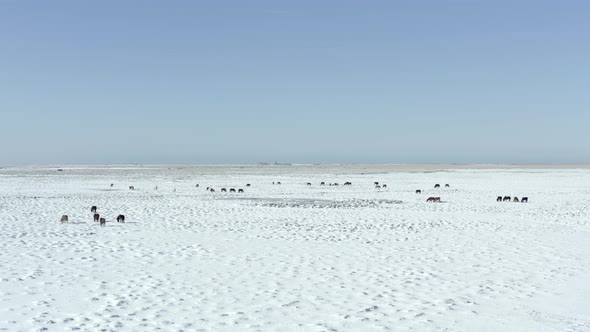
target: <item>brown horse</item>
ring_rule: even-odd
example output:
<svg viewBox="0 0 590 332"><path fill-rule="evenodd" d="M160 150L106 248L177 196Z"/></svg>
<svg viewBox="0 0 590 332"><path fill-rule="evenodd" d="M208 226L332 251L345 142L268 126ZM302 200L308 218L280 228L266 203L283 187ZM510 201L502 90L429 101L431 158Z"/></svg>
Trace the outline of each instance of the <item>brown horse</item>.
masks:
<svg viewBox="0 0 590 332"><path fill-rule="evenodd" d="M106 219L104 218L100 218L100 226L105 226L106 224Z"/></svg>
<svg viewBox="0 0 590 332"><path fill-rule="evenodd" d="M383 183L382 188L387 188L387 186L388 185L384 184Z"/></svg>
<svg viewBox="0 0 590 332"><path fill-rule="evenodd" d="M312 184L308 182L306 185L309 186L313 185Z"/></svg>
<svg viewBox="0 0 590 332"><path fill-rule="evenodd" d="M227 192L226 188L221 188L221 192Z"/></svg>
<svg viewBox="0 0 590 332"><path fill-rule="evenodd" d="M434 188L440 188L440 184L435 184Z"/></svg>
<svg viewBox="0 0 590 332"><path fill-rule="evenodd" d="M450 188L450 185L449 184L445 184L445 188Z"/></svg>
<svg viewBox="0 0 590 332"><path fill-rule="evenodd" d="M96 213L93 215L93 218L94 222L98 222L100 217L100 215Z"/></svg>
<svg viewBox="0 0 590 332"><path fill-rule="evenodd" d="M321 182L320 185L320 186L324 186L325 184L325 182Z"/></svg>
<svg viewBox="0 0 590 332"><path fill-rule="evenodd" d="M238 189L238 193L244 193L244 190L242 189Z"/></svg>
<svg viewBox="0 0 590 332"><path fill-rule="evenodd" d="M497 196L497 202L502 202L502 196Z"/></svg>
<svg viewBox="0 0 590 332"><path fill-rule="evenodd" d="M522 197L521 202L523 203L527 202L525 203L528 203L528 197Z"/></svg>
<svg viewBox="0 0 590 332"><path fill-rule="evenodd" d="M420 194L423 192L419 189L415 191L416 194Z"/></svg>
<svg viewBox="0 0 590 332"><path fill-rule="evenodd" d="M350 182L346 182L345 181L344 186L349 186L353 184Z"/></svg>
<svg viewBox="0 0 590 332"><path fill-rule="evenodd" d="M91 209L91 213L96 213L97 209L97 207L96 206L92 206Z"/></svg>
<svg viewBox="0 0 590 332"><path fill-rule="evenodd" d="M117 222L124 223L125 221L125 216L123 215L118 215L117 218Z"/></svg>
<svg viewBox="0 0 590 332"><path fill-rule="evenodd" d="M230 192L234 192L235 194L236 190L234 188L230 188L229 192L232 193Z"/></svg>
<svg viewBox="0 0 590 332"><path fill-rule="evenodd" d="M509 196L504 196L503 198L503 202L508 201L508 202L511 201L511 197Z"/></svg>
<svg viewBox="0 0 590 332"><path fill-rule="evenodd" d="M425 201L430 202L441 202L441 198L439 197L430 197Z"/></svg>
<svg viewBox="0 0 590 332"><path fill-rule="evenodd" d="M518 197L514 197L513 200L513 202L519 202L519 201Z"/></svg>
<svg viewBox="0 0 590 332"><path fill-rule="evenodd" d="M69 221L68 215L62 215L61 219L60 220L61 223L68 223Z"/></svg>

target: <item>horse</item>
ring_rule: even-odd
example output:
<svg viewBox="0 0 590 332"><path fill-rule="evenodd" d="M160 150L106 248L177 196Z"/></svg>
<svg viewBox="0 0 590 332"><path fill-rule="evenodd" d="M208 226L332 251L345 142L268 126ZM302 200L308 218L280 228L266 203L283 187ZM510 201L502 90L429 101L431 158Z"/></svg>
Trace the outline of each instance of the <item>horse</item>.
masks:
<svg viewBox="0 0 590 332"><path fill-rule="evenodd" d="M511 197L509 196L504 196L503 198L503 202L510 201L511 201Z"/></svg>
<svg viewBox="0 0 590 332"><path fill-rule="evenodd" d="M106 224L106 219L104 218L100 218L100 226L105 226Z"/></svg>
<svg viewBox="0 0 590 332"><path fill-rule="evenodd" d="M445 188L450 188L450 185L449 184L445 184Z"/></svg>
<svg viewBox="0 0 590 332"><path fill-rule="evenodd" d="M312 184L308 182L306 185L309 186L313 185Z"/></svg>
<svg viewBox="0 0 590 332"><path fill-rule="evenodd" d="M348 186L352 185L352 183L347 181L347 182L344 183L344 186Z"/></svg>
<svg viewBox="0 0 590 332"><path fill-rule="evenodd" d="M321 182L320 185L321 186L325 186L325 182Z"/></svg>
<svg viewBox="0 0 590 332"><path fill-rule="evenodd" d="M524 202L528 203L528 197L522 197L521 200L522 203L526 203Z"/></svg>
<svg viewBox="0 0 590 332"><path fill-rule="evenodd" d="M111 189L114 185L112 182L110 185Z"/></svg>
<svg viewBox="0 0 590 332"><path fill-rule="evenodd" d="M440 184L435 184L434 188L437 189L435 188L440 188Z"/></svg>
<svg viewBox="0 0 590 332"><path fill-rule="evenodd" d="M98 222L100 217L101 216L97 213L96 212L93 216L94 222Z"/></svg>
<svg viewBox="0 0 590 332"><path fill-rule="evenodd" d="M129 186L129 190L135 190L134 186Z"/></svg>
<svg viewBox="0 0 590 332"><path fill-rule="evenodd" d="M227 189L225 188L221 188L221 192L227 192Z"/></svg>
<svg viewBox="0 0 590 332"><path fill-rule="evenodd" d="M388 185L384 184L383 183L382 188L387 188L387 186Z"/></svg>
<svg viewBox="0 0 590 332"><path fill-rule="evenodd" d="M198 188L199 186L199 184L195 184L197 185L194 187Z"/></svg>
<svg viewBox="0 0 590 332"><path fill-rule="evenodd" d="M230 192L234 192L235 194L236 190L234 188L230 188L229 192L232 193Z"/></svg>
<svg viewBox="0 0 590 332"><path fill-rule="evenodd" d="M62 215L61 219L60 220L61 223L68 223L69 221L68 215Z"/></svg>
<svg viewBox="0 0 590 332"><path fill-rule="evenodd" d="M244 190L242 189L238 189L238 193L244 193Z"/></svg>
<svg viewBox="0 0 590 332"><path fill-rule="evenodd" d="M339 183L335 183L332 185L336 186L339 186Z"/></svg>
<svg viewBox="0 0 590 332"><path fill-rule="evenodd" d="M419 189L415 191L416 194L420 194L423 192Z"/></svg>
<svg viewBox="0 0 590 332"><path fill-rule="evenodd" d="M212 188L210 188L209 190L210 192L214 192L216 191Z"/></svg>
<svg viewBox="0 0 590 332"><path fill-rule="evenodd" d="M499 202L502 202L502 196L497 196L497 200L495 201Z"/></svg>
<svg viewBox="0 0 590 332"><path fill-rule="evenodd" d="M381 186L380 185L376 185L375 188L376 189L381 189Z"/></svg>
<svg viewBox="0 0 590 332"><path fill-rule="evenodd" d="M281 182L277 182L277 185L281 185Z"/></svg>
<svg viewBox="0 0 590 332"><path fill-rule="evenodd" d="M91 209L91 213L96 213L97 209L97 207L96 206L92 206Z"/></svg>
<svg viewBox="0 0 590 332"><path fill-rule="evenodd" d="M125 221L125 216L123 215L118 215L117 218L117 222L119 222L124 223Z"/></svg>
<svg viewBox="0 0 590 332"><path fill-rule="evenodd" d="M440 197L430 197L425 201L430 202L439 202L441 201Z"/></svg>
<svg viewBox="0 0 590 332"><path fill-rule="evenodd" d="M379 182L375 181L377 182L374 182L375 187L376 186L379 185Z"/></svg>
<svg viewBox="0 0 590 332"><path fill-rule="evenodd" d="M519 201L518 197L514 197L513 200L513 202L519 202Z"/></svg>
<svg viewBox="0 0 590 332"><path fill-rule="evenodd" d="M248 183L247 185L246 183L246 187L250 187L252 185Z"/></svg>

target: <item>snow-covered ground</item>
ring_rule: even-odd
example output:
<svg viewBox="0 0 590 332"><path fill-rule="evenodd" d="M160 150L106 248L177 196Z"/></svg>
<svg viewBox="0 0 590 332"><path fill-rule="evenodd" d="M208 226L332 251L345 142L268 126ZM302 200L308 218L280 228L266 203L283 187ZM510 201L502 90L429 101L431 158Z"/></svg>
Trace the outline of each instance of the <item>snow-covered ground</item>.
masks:
<svg viewBox="0 0 590 332"><path fill-rule="evenodd" d="M436 165L420 167L353 166L65 167L0 168L0 331L68 330L95 331L376 331L380 330L461 331L590 331L590 169L492 168L446 167L438 171ZM496 202L497 195L529 196L529 203ZM93 204L107 220L106 228L94 223L89 209ZM245 193L220 193L221 187L245 189ZM442 203L426 203L428 196L441 196ZM113 220L121 213L128 217L123 225ZM387 189L375 189L373 181L387 184ZM69 214L69 224L58 222L63 214ZM340 186L318 186L322 182L339 182ZM215 194L206 191L207 185L216 188Z"/></svg>

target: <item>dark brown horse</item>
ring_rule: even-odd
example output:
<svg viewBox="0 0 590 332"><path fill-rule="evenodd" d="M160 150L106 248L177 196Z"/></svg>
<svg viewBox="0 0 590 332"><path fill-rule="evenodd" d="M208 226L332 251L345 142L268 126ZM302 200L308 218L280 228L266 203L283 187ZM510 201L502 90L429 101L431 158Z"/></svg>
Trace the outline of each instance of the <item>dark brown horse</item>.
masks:
<svg viewBox="0 0 590 332"><path fill-rule="evenodd" d="M504 196L503 198L503 202L509 201L507 202L511 201L511 197L509 196Z"/></svg>
<svg viewBox="0 0 590 332"><path fill-rule="evenodd" d="M344 186L348 186L352 185L352 183L347 181L347 182L344 183Z"/></svg>
<svg viewBox="0 0 590 332"><path fill-rule="evenodd" d="M244 190L242 189L238 189L238 193L244 193Z"/></svg>
<svg viewBox="0 0 590 332"><path fill-rule="evenodd" d="M497 202L502 202L502 196L497 196Z"/></svg>
<svg viewBox="0 0 590 332"><path fill-rule="evenodd" d="M519 201L518 197L514 197L513 200L513 202L519 202Z"/></svg>
<svg viewBox="0 0 590 332"><path fill-rule="evenodd" d="M125 216L123 215L118 215L117 218L117 222L122 223L126 222L125 221Z"/></svg>
<svg viewBox="0 0 590 332"><path fill-rule="evenodd" d="M100 215L96 213L93 215L94 222L98 222L100 217Z"/></svg>
<svg viewBox="0 0 590 332"><path fill-rule="evenodd" d="M450 185L449 184L445 184L445 188L450 188Z"/></svg>
<svg viewBox="0 0 590 332"><path fill-rule="evenodd" d="M440 188L440 184L435 184L434 188Z"/></svg>
<svg viewBox="0 0 590 332"><path fill-rule="evenodd" d="M60 220L61 223L68 223L69 221L68 215L62 215L61 219Z"/></svg>
<svg viewBox="0 0 590 332"><path fill-rule="evenodd" d="M105 226L106 224L106 219L104 218L100 218L100 226Z"/></svg>
<svg viewBox="0 0 590 332"><path fill-rule="evenodd" d="M522 197L521 202L523 203L527 202L525 203L528 203L528 197Z"/></svg>
<svg viewBox="0 0 590 332"><path fill-rule="evenodd" d="M227 192L226 188L221 188L221 192Z"/></svg>
<svg viewBox="0 0 590 332"><path fill-rule="evenodd" d="M416 194L420 194L423 192L419 189L415 191Z"/></svg>
<svg viewBox="0 0 590 332"><path fill-rule="evenodd" d="M441 202L441 198L439 197L430 197L425 201L430 202Z"/></svg>
<svg viewBox="0 0 590 332"><path fill-rule="evenodd" d="M234 192L235 194L236 190L234 188L230 188L229 192L232 193L230 192Z"/></svg>
<svg viewBox="0 0 590 332"><path fill-rule="evenodd" d="M92 206L91 209L91 213L96 213L97 209L97 207L96 206Z"/></svg>

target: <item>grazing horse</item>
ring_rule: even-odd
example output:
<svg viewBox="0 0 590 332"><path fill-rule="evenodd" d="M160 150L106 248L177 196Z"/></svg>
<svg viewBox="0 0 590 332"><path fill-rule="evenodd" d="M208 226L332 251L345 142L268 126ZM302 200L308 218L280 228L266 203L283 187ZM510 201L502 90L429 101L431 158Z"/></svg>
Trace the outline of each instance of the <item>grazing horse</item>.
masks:
<svg viewBox="0 0 590 332"><path fill-rule="evenodd" d="M381 186L380 185L376 185L375 188L376 189L381 189Z"/></svg>
<svg viewBox="0 0 590 332"><path fill-rule="evenodd" d="M522 203L526 203L524 202L528 203L528 197L522 197L521 200Z"/></svg>
<svg viewBox="0 0 590 332"><path fill-rule="evenodd" d="M388 185L384 184L383 183L382 188L387 188L387 186Z"/></svg>
<svg viewBox="0 0 590 332"><path fill-rule="evenodd" d="M375 181L377 182L374 182L375 187L376 186L379 185L379 182Z"/></svg>
<svg viewBox="0 0 590 332"><path fill-rule="evenodd" d="M93 215L94 222L98 222L100 217L100 215L96 213Z"/></svg>
<svg viewBox="0 0 590 332"><path fill-rule="evenodd" d="M423 192L419 189L415 191L416 194L420 194Z"/></svg>
<svg viewBox="0 0 590 332"><path fill-rule="evenodd" d="M209 190L210 192L214 192L216 191L212 188L210 188Z"/></svg>
<svg viewBox="0 0 590 332"><path fill-rule="evenodd" d="M246 187L250 187L252 185L248 183L247 185L246 183Z"/></svg>
<svg viewBox="0 0 590 332"><path fill-rule="evenodd" d="M123 215L118 215L117 218L117 222L124 223L125 221L125 216Z"/></svg>
<svg viewBox="0 0 590 332"><path fill-rule="evenodd" d="M352 183L347 181L347 182L344 183L344 186L348 186L352 185Z"/></svg>
<svg viewBox="0 0 590 332"><path fill-rule="evenodd" d="M308 182L307 185L307 186L311 186L312 184Z"/></svg>
<svg viewBox="0 0 590 332"><path fill-rule="evenodd" d="M339 183L335 183L332 185L336 186L339 186Z"/></svg>
<svg viewBox="0 0 590 332"><path fill-rule="evenodd" d="M511 197L509 196L504 196L503 198L503 202L507 201L511 201Z"/></svg>
<svg viewBox="0 0 590 332"><path fill-rule="evenodd" d="M91 213L96 213L97 209L97 207L96 206L92 206L91 209Z"/></svg>
<svg viewBox="0 0 590 332"><path fill-rule="evenodd" d="M497 196L497 202L502 202L502 196Z"/></svg>
<svg viewBox="0 0 590 332"><path fill-rule="evenodd" d="M226 188L221 188L221 192L227 192Z"/></svg>
<svg viewBox="0 0 590 332"><path fill-rule="evenodd" d="M68 223L69 221L68 215L62 215L61 219L60 220L61 223Z"/></svg>
<svg viewBox="0 0 590 332"><path fill-rule="evenodd" d="M238 193L244 193L244 190L242 189L238 189Z"/></svg>
<svg viewBox="0 0 590 332"><path fill-rule="evenodd" d="M450 188L450 185L449 184L445 184L445 188Z"/></svg>
<svg viewBox="0 0 590 332"><path fill-rule="evenodd" d="M430 202L439 202L441 201L440 197L430 197L425 201Z"/></svg>
<svg viewBox="0 0 590 332"><path fill-rule="evenodd" d="M129 190L135 190L134 186L129 186Z"/></svg>
<svg viewBox="0 0 590 332"><path fill-rule="evenodd" d="M230 192L234 192L235 194L236 190L234 188L230 188L229 192L232 193Z"/></svg>
<svg viewBox="0 0 590 332"><path fill-rule="evenodd" d="M434 188L440 188L440 184L435 184Z"/></svg>
<svg viewBox="0 0 590 332"><path fill-rule="evenodd" d="M320 186L324 186L325 184L325 182L321 182L320 185Z"/></svg>
<svg viewBox="0 0 590 332"><path fill-rule="evenodd" d="M100 226L105 226L106 224L106 219L104 218L100 218Z"/></svg>
<svg viewBox="0 0 590 332"><path fill-rule="evenodd" d="M518 197L514 197L513 200L513 202L519 202L519 201Z"/></svg>

